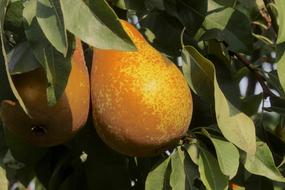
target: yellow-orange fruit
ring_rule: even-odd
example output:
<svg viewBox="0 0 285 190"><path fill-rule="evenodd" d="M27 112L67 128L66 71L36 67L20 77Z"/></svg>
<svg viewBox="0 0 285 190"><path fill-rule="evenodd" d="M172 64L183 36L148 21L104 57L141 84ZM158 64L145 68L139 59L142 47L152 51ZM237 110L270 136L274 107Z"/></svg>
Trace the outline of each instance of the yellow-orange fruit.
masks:
<svg viewBox="0 0 285 190"><path fill-rule="evenodd" d="M76 48L72 56L72 68L63 94L54 106L48 106L47 98L46 94L47 82L46 76L44 70L41 68L25 73L12 76L13 82L23 101L29 111L31 118L27 116L18 103L8 100L1 101L0 116L4 126L5 127L14 134L18 136L28 143L38 146L51 146L63 143L72 138L84 125L88 117L90 96L89 74L85 62L81 43L78 39L76 42Z"/></svg>
<svg viewBox="0 0 285 190"><path fill-rule="evenodd" d="M93 61L91 72L91 96L94 122L97 132L104 142L112 148L123 154L134 156L149 156L157 154L177 143L187 130L192 116L192 99L190 90L183 76L176 66L147 43L141 34L130 24L121 20L123 27L133 41L137 48L137 51L131 52L112 50L104 50L94 48Z"/></svg>

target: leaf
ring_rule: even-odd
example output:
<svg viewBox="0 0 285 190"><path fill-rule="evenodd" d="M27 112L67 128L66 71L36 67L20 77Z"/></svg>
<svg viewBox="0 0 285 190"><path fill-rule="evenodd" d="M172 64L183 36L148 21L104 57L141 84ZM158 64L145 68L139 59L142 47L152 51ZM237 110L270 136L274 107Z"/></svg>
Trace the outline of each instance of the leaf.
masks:
<svg viewBox="0 0 285 190"><path fill-rule="evenodd" d="M197 166L198 164L199 154L199 150L197 144L195 143L187 145L184 146L184 147L188 153L190 157L194 164L195 163Z"/></svg>
<svg viewBox="0 0 285 190"><path fill-rule="evenodd" d="M85 42L95 47L105 49L131 50L135 49L133 44L129 37L124 33L123 33L121 28L118 29L119 25L118 21L114 24L113 20L107 21L107 19L101 20L102 18L115 19L115 16L110 14L111 8L105 5L104 8L97 6L94 9L96 8L96 10L91 11L87 5L81 0L64 0L66 1L61 1L61 5L66 29ZM96 3L102 5L102 0L99 0L93 3ZM116 30L112 31L116 26ZM96 13L94 16L93 12ZM107 23L111 22L111 24Z"/></svg>
<svg viewBox="0 0 285 190"><path fill-rule="evenodd" d="M146 179L145 186L145 190L151 190L164 189L166 183L168 183L166 174L167 174L170 169L169 167L171 163L171 160L169 156L167 159L166 159L151 171L149 173Z"/></svg>
<svg viewBox="0 0 285 190"><path fill-rule="evenodd" d="M285 90L285 74L284 76L285 70L285 41L284 43L277 45L277 71L280 83L283 89L284 92Z"/></svg>
<svg viewBox="0 0 285 190"><path fill-rule="evenodd" d="M257 113L264 96L263 95L261 92L260 94L248 96L243 98L242 100L241 109L243 112L249 116L251 116Z"/></svg>
<svg viewBox="0 0 285 190"><path fill-rule="evenodd" d="M228 45L228 49L237 52L250 53L252 49L253 39L251 32L251 27L250 22L246 15L241 12L230 7L225 7L218 4L213 1L207 1L207 3L200 1L198 4L198 1L194 3L190 2L188 3L184 3L180 6L186 7L181 9L186 9L183 15L179 12L179 18L189 31L195 31L196 33L194 37L197 41L201 40L205 40L214 39L225 41ZM198 30L195 29L199 26Z"/></svg>
<svg viewBox="0 0 285 190"><path fill-rule="evenodd" d="M285 115L285 98L272 96L270 97L270 101L271 107L268 109L271 111L277 112L277 113Z"/></svg>
<svg viewBox="0 0 285 190"><path fill-rule="evenodd" d="M12 3L11 1L7 9L7 11L5 17L5 28L7 28L7 25L11 27L21 27L21 26L23 22L22 15L23 5L21 1L13 1Z"/></svg>
<svg viewBox="0 0 285 190"><path fill-rule="evenodd" d="M34 56L31 48L28 42L27 43L26 41L19 44L8 54L9 66L9 71L11 75L23 73L31 71L37 68L39 68L39 63Z"/></svg>
<svg viewBox="0 0 285 190"><path fill-rule="evenodd" d="M285 179L279 171L275 165L273 157L271 152L269 148L266 143L259 141L257 143L257 150L255 155L249 155L247 154L244 166L249 172L254 174L263 176L275 181L284 182L285 182Z"/></svg>
<svg viewBox="0 0 285 190"><path fill-rule="evenodd" d="M277 18L279 27L278 31L278 35L276 43L278 44L283 43L285 42L285 14L284 9L285 11L285 5L283 0L275 0L275 4L277 9L278 14Z"/></svg>
<svg viewBox="0 0 285 190"><path fill-rule="evenodd" d="M206 150L200 147L199 164L199 171L201 179L207 190L226 190L228 186L228 178L224 175L222 173L219 167L218 161L216 159L213 155Z"/></svg>
<svg viewBox="0 0 285 190"><path fill-rule="evenodd" d="M10 189L8 187L9 183L7 178L6 177L6 173L4 168L0 165L0 189L2 190L6 190Z"/></svg>
<svg viewBox="0 0 285 190"><path fill-rule="evenodd" d="M39 24L44 34L51 44L60 52L64 55L66 55L67 51L67 35L64 26L63 19L61 11L59 2L52 0L38 0L37 3L36 17Z"/></svg>
<svg viewBox="0 0 285 190"><path fill-rule="evenodd" d="M194 48L190 46L186 46L183 50L183 60L185 65L183 71L187 76L189 84L192 90L199 96L205 97L210 103L214 98L215 104L215 109L217 122L220 129L225 138L246 152L251 154L255 153L256 146L255 139L255 127L253 121L246 115L239 110L229 102L221 90L218 83L216 79L216 73L214 65L209 60L204 57Z"/></svg>
<svg viewBox="0 0 285 190"><path fill-rule="evenodd" d="M170 176L170 186L171 186L173 190L179 190L183 189L188 190L192 190L197 189L194 185L194 180L199 177L196 166L194 164L191 160L190 158L185 151L183 151L180 146L172 156L171 154L171 166L172 170Z"/></svg>
<svg viewBox="0 0 285 190"><path fill-rule="evenodd" d="M274 70L268 73L268 78L266 80L268 84L272 86L272 88L274 88L280 95L281 96L285 97L285 94L279 80L277 70Z"/></svg>
<svg viewBox="0 0 285 190"><path fill-rule="evenodd" d="M213 85L213 81L214 75L213 77L214 72L212 67L208 67L206 62L202 61L198 63L196 63L195 57L192 56L191 52L192 47L185 47L182 51L182 58L183 62L182 69L185 77L192 90L200 97L204 100L208 101L209 102L213 101L214 94L212 93L214 92Z"/></svg>
<svg viewBox="0 0 285 190"><path fill-rule="evenodd" d="M62 94L65 88L71 68L71 54L73 51L73 47L71 44L68 48L67 56L66 57L62 54L57 51L48 41L45 37L35 17L36 13L37 1L31 0L26 3L24 8L23 15L26 20L25 30L26 36L33 50L34 55L41 65L44 70L45 70L48 83L47 86L47 96L48 104L52 105L56 104L57 100Z"/></svg>
<svg viewBox="0 0 285 190"><path fill-rule="evenodd" d="M204 129L202 129L202 132L210 139L213 144L215 148L219 165L221 170L224 175L229 176L230 180L231 179L236 175L239 165L239 152L237 148L231 143L220 138L214 135L212 135L207 131Z"/></svg>
<svg viewBox="0 0 285 190"><path fill-rule="evenodd" d="M9 1L7 0L4 0L0 1L0 38L1 42L0 59L0 70L1 88L3 83L3 88L6 87L3 91L1 90L0 97L1 98L0 100L2 100L6 98L10 98L11 100L11 97L15 96L21 106L25 112L25 114L26 112L29 116L27 108L25 106L14 85L11 77L9 73L9 70L8 61L3 39L4 39L4 33L3 29L4 23L5 14Z"/></svg>

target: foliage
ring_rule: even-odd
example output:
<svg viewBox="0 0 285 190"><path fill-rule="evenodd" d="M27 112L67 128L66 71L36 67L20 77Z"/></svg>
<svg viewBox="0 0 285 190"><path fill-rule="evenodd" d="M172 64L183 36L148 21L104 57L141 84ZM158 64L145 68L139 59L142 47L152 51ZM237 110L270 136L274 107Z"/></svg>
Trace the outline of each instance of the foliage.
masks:
<svg viewBox="0 0 285 190"><path fill-rule="evenodd" d="M92 47L130 51L136 50L132 42L120 25L118 18L128 20L136 26L149 42L154 47L177 64L191 88L193 96L194 114L187 134L177 146L155 157L143 158L120 155L107 147L96 134L91 118L80 132L70 141L65 144L48 148L39 148L26 144L0 126L0 189L7 189L9 185L27 186L33 182L37 189L61 190L84 189L144 189L148 190L171 189L202 189L217 190L228 189L231 184L237 184L242 188L259 190L266 189L284 189L285 175L285 47L285 3L281 0L254 0L250 1L242 0L92 0L0 0L0 37L1 41L0 62L0 101L7 99L17 100L28 115L29 113L14 86L11 75L27 72L41 66L45 69L49 84L47 88L47 100L53 106L64 90L70 69L70 56L74 46L74 38L79 38L84 42L86 62L90 68L92 57Z"/></svg>

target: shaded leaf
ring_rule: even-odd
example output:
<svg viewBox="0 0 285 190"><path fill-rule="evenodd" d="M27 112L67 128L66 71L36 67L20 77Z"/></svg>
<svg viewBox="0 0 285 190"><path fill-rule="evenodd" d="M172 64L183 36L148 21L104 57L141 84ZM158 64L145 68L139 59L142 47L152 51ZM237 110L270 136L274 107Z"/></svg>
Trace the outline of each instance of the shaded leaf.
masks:
<svg viewBox="0 0 285 190"><path fill-rule="evenodd" d="M64 26L63 19L61 11L59 2L52 0L38 0L37 3L36 17L39 24L44 34L51 44L60 52L64 55L66 55L67 51L67 37L66 32Z"/></svg>
<svg viewBox="0 0 285 190"><path fill-rule="evenodd" d="M247 181L246 180L245 188L247 189L264 190L274 190L273 183L273 181L264 177L257 176L255 175L251 175Z"/></svg>
<svg viewBox="0 0 285 190"><path fill-rule="evenodd" d="M268 78L266 80L271 87L275 89L280 95L285 97L285 94L279 80L277 70L274 70L268 73Z"/></svg>
<svg viewBox="0 0 285 190"><path fill-rule="evenodd" d="M243 98L242 100L241 109L243 112L249 116L251 116L257 113L264 96L263 95L261 92L260 94L248 96Z"/></svg>
<svg viewBox="0 0 285 190"><path fill-rule="evenodd" d="M250 172L254 174L263 176L275 181L284 182L285 182L285 179L279 171L275 165L273 157L271 152L269 148L266 143L259 141L257 143L257 147L256 154L254 155L247 155L246 158L244 166Z"/></svg>
<svg viewBox="0 0 285 190"><path fill-rule="evenodd" d="M190 86L192 90L200 96L205 97L205 99L210 100L214 99L215 103L215 109L218 126L226 139L233 143L241 149L251 154L254 154L256 149L255 140L255 127L253 121L249 117L239 110L229 102L221 90L218 83L216 79L216 73L214 65L210 61L204 57L194 48L190 46L186 46L183 50L183 55L184 67L183 71L187 78Z"/></svg>
<svg viewBox="0 0 285 190"><path fill-rule="evenodd" d="M39 63L34 56L31 48L28 42L23 42L19 44L8 54L9 64L9 71L11 75L23 73L28 72L40 67L40 65Z"/></svg>
<svg viewBox="0 0 285 190"><path fill-rule="evenodd" d="M213 155L206 150L202 148L200 148L199 163L199 174L200 172L201 179L207 190L226 190L228 187L228 178L224 175L222 173L219 167L218 161L216 159Z"/></svg>
<svg viewBox="0 0 285 190"><path fill-rule="evenodd" d="M215 148L219 165L221 170L224 175L229 176L230 179L234 177L236 175L239 165L239 152L237 148L231 143L220 138L214 135L212 135L207 131L204 128L202 132L210 139L213 144Z"/></svg>
<svg viewBox="0 0 285 190"><path fill-rule="evenodd" d="M146 180L145 185L145 189L147 190L151 190L164 189L166 183L168 183L168 180L166 176L167 173L170 169L171 160L169 156L167 159L166 159L155 168L151 171L149 173Z"/></svg>
<svg viewBox="0 0 285 190"><path fill-rule="evenodd" d="M73 46L72 42L68 48L68 52L66 57L62 54L57 51L48 41L45 37L35 17L36 13L37 1L31 0L26 3L23 13L25 20L26 18L26 23L25 30L26 36L33 50L34 55L44 69L46 73L46 77L48 82L47 87L47 98L49 105L54 105L59 97L61 97L67 83L68 78L71 68L71 55L73 51Z"/></svg>
<svg viewBox="0 0 285 190"><path fill-rule="evenodd" d="M105 49L133 50L135 49L133 44L129 37L124 33L123 33L121 29L117 20L115 24L112 20L108 21L104 18L110 19L112 17L113 21L116 17L109 12L113 10L105 4L104 8L98 6L94 12L98 11L98 15L94 15L87 5L81 0L66 0L61 2L62 9L63 13L64 21L67 31L68 30L83 41L95 47ZM97 3L103 5L104 1L100 0L98 1L94 1L94 6L96 2ZM116 30L113 31L114 27L116 23ZM111 22L110 26L109 26L108 22ZM103 18L105 20L100 20Z"/></svg>
<svg viewBox="0 0 285 190"><path fill-rule="evenodd" d="M230 7L223 7L215 5L211 0L209 4L214 7L214 9L208 10L208 14L206 15L201 27L195 35L195 40L204 40L215 39L225 41L228 45L227 49L237 52L250 53L252 50L253 38L251 34L251 29L250 22L246 15L241 12Z"/></svg>
<svg viewBox="0 0 285 190"><path fill-rule="evenodd" d="M271 111L277 112L277 113L285 115L285 98L277 97L278 96L274 97L276 96L272 96L270 97L270 101L271 107L268 109Z"/></svg>

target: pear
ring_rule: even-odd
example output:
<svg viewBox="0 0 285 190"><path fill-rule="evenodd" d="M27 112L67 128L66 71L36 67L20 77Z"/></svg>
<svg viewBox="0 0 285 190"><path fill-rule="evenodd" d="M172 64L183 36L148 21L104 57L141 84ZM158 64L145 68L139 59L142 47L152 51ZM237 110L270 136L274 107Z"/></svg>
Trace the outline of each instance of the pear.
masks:
<svg viewBox="0 0 285 190"><path fill-rule="evenodd" d="M67 83L66 87L62 95L54 106L49 106L47 100L46 89L48 84L44 70L40 68L21 74L13 75L12 79L17 90L29 112L30 116L26 115L19 103L9 100L5 100L1 102L0 113L0 117L5 128L6 128L12 133L28 143L33 145L46 147L61 144L72 138L84 125L87 119L89 110L90 93L89 76L87 68L85 64L84 56L80 40L76 40L76 47L72 57L72 68Z"/></svg>
<svg viewBox="0 0 285 190"><path fill-rule="evenodd" d="M136 46L138 50L132 52L116 50L107 50L94 48L93 60L91 71L91 90L92 112L96 130L98 134L106 144L115 150L123 154L131 156L151 156L156 155L173 146L185 135L189 126L192 115L192 98L190 90L186 81L179 69L168 59L163 56L148 43L135 27L125 21L121 20L121 24Z"/></svg>

